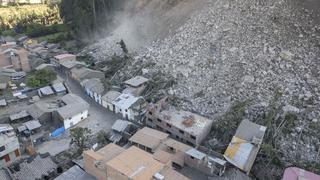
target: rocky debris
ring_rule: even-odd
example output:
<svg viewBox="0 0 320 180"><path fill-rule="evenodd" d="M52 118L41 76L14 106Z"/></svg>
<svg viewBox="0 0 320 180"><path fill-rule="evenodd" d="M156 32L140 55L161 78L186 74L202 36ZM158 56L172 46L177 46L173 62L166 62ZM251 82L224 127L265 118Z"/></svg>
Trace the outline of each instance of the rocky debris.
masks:
<svg viewBox="0 0 320 180"><path fill-rule="evenodd" d="M177 82L167 93L172 94L181 100L179 106L184 109L200 113L217 120L236 102L247 100L251 101L246 111L246 118L255 121L268 111L270 104L274 97L279 95L278 103L279 113L275 118L284 118L286 113L295 113L298 117L292 124L292 129L287 134L283 132L277 138L276 143L283 155L283 161L288 162L292 161L292 157L305 162L316 162L320 142L315 134L309 133L310 123L319 118L320 114L320 94L318 88L320 84L320 71L319 26L313 23L308 10L298 8L286 1L270 0L264 3L251 0L241 0L235 1L221 0L207 1L203 8L192 14L187 22L167 37L153 42L152 46L140 51L132 63L141 66L151 63L155 63L142 71L154 74L160 71L164 74L172 76ZM125 72L136 70L135 65L125 68Z"/></svg>
<svg viewBox="0 0 320 180"><path fill-rule="evenodd" d="M245 0L206 0L198 10L188 15L189 19L180 27L171 31L166 38L154 41L151 46L141 49L127 66L117 76L125 77L139 73L152 77L158 74L164 74L173 78L176 83L170 88L166 89L166 93L177 97L179 107L207 116L219 123L223 120L222 116L236 103L249 100L250 104L246 106L245 118L256 122L269 123L263 120L269 114L274 123L270 129L277 129L279 124L284 120L284 128L280 129L275 140L275 145L280 152L282 161L287 165L295 161L314 164L317 160L320 143L319 139L320 95L319 89L320 81L320 26L314 23L311 12L296 5L294 1L269 0L265 1ZM213 137L208 144L224 144ZM105 55L109 56L111 51L119 52L111 48L104 51ZM100 58L105 58L103 54Z"/></svg>

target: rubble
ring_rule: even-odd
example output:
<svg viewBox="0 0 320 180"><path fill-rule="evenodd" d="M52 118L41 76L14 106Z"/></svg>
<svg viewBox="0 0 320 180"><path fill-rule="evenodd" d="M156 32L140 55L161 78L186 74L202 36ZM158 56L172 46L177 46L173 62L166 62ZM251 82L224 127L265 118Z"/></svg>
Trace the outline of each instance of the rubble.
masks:
<svg viewBox="0 0 320 180"><path fill-rule="evenodd" d="M265 2L250 0L240 0L236 1L224 0L218 0L212 1L206 0L198 10L190 14L188 20L179 28L171 30L167 37L153 41L151 46L138 50L131 63L118 74L124 76L130 72L134 75L141 67L144 73L151 77L161 73L173 77L176 83L164 93L172 95L179 99L178 106L182 109L195 112L218 121L235 102L250 100L250 104L245 109L245 117L253 122L261 120L272 107L274 98L278 97L276 101L276 115L272 118L279 121L288 113L297 113L297 119L293 124L292 133L287 134L283 132L278 134L275 143L280 149L283 162L292 162L292 156L300 161L312 163L316 161L320 143L316 133L307 133L316 131L318 125L311 127L311 122L320 117L320 93L318 88L320 84L319 63L320 52L319 45L319 26L313 21L310 10L297 6L296 1L289 1L269 0ZM107 49L100 53L102 59L106 56L111 49ZM307 132L300 137L296 131Z"/></svg>

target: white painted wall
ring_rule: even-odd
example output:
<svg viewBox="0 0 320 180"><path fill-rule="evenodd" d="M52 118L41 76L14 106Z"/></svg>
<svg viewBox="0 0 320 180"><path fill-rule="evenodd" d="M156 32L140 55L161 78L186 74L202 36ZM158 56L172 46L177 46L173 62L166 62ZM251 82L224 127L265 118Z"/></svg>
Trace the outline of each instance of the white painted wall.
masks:
<svg viewBox="0 0 320 180"><path fill-rule="evenodd" d="M64 125L65 129L68 129L73 126L77 124L88 117L88 110L85 110L85 111L76 115L71 118L64 120Z"/></svg>

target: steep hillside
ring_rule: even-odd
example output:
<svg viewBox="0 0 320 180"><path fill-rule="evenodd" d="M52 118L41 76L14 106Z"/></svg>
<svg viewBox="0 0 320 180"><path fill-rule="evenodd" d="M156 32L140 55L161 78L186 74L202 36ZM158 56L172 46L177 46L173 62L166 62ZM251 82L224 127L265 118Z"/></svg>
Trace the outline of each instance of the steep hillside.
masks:
<svg viewBox="0 0 320 180"><path fill-rule="evenodd" d="M204 0L202 1L184 1L174 5L172 9L159 10L161 16L158 27L153 15L157 16L157 11L143 16L134 16L126 19L130 24L123 23L124 28L116 29L113 35L93 46L98 49L95 55L98 59L104 59L115 52L122 54L114 42L123 37L131 49L137 51L134 61L121 72L119 76L130 73L136 73L137 69L144 67L143 72L147 75L152 76L161 73L173 77L177 83L165 93L177 97L177 105L183 109L193 111L209 117L215 121L212 133L205 145L222 153L241 119L247 118L254 122L268 126L268 130L264 144L254 167L253 175L260 179L270 179L274 174L275 178L280 176L285 166L296 165L314 171L320 171L319 157L320 147L320 89L320 30L318 13L312 14L306 7L317 10L320 4L315 1L309 0L312 5L306 2L296 1L268 0L264 1L248 0ZM141 5L148 10L155 3ZM144 48L139 48L154 40L151 45ZM144 24L149 18L153 23ZM134 34L129 30L134 26Z"/></svg>

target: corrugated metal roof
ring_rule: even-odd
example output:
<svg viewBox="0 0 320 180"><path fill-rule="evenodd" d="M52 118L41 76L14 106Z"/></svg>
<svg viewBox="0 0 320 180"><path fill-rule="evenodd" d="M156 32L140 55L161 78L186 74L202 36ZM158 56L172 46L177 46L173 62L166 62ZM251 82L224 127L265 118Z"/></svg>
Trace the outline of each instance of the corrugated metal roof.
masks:
<svg viewBox="0 0 320 180"><path fill-rule="evenodd" d="M6 106L7 104L5 99L1 99L0 102L0 106Z"/></svg>
<svg viewBox="0 0 320 180"><path fill-rule="evenodd" d="M62 174L53 180L96 180L96 178L82 170L81 168L76 165L75 165L69 169Z"/></svg>
<svg viewBox="0 0 320 180"><path fill-rule="evenodd" d="M11 125L7 124L0 124L0 133L3 132L9 131L13 130L13 127Z"/></svg>
<svg viewBox="0 0 320 180"><path fill-rule="evenodd" d="M116 120L116 121L112 126L112 130L114 130L118 132L122 132L125 131L125 130L128 126L132 124L131 122L123 120Z"/></svg>
<svg viewBox="0 0 320 180"><path fill-rule="evenodd" d="M124 82L125 84L135 87L139 86L147 82L148 81L150 80L146 78L141 76L137 76Z"/></svg>
<svg viewBox="0 0 320 180"><path fill-rule="evenodd" d="M186 152L186 154L195 158L199 160L201 160L206 157L206 154L203 153L193 148L189 150Z"/></svg>
<svg viewBox="0 0 320 180"><path fill-rule="evenodd" d="M22 110L24 111L21 111L17 113L10 115L10 117L9 117L11 121L17 120L23 118L30 116L28 112L26 110Z"/></svg>
<svg viewBox="0 0 320 180"><path fill-rule="evenodd" d="M56 56L53 58L60 59L58 60L66 58L77 57L75 55L71 54L61 54Z"/></svg>
<svg viewBox="0 0 320 180"><path fill-rule="evenodd" d="M52 161L51 157L41 158L40 156L36 156L30 163L26 162L21 163L20 166L20 171L13 173L13 177L18 180L30 180L41 179L44 175L48 175L51 171L52 172L56 171L57 165Z"/></svg>
<svg viewBox="0 0 320 180"><path fill-rule="evenodd" d="M50 95L54 94L54 93L51 87L49 86L45 86L47 87L40 88L39 91L44 95Z"/></svg>
<svg viewBox="0 0 320 180"><path fill-rule="evenodd" d="M64 83L56 83L52 85L53 88L56 93L62 92L66 91L66 89L64 85L62 84Z"/></svg>
<svg viewBox="0 0 320 180"><path fill-rule="evenodd" d="M228 161L232 164L236 166L240 169L246 172L250 172L251 169L256 157L263 139L266 129L266 127L258 125L248 120L243 120L240 124L236 132L236 134L232 139L229 145L224 154L225 159Z"/></svg>
<svg viewBox="0 0 320 180"><path fill-rule="evenodd" d="M22 124L27 128L27 129L31 131L41 127L41 125L39 121L37 120L31 120L33 121L29 121Z"/></svg>

